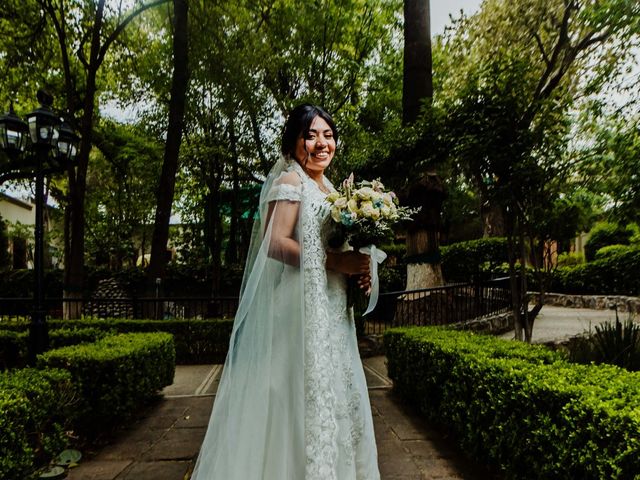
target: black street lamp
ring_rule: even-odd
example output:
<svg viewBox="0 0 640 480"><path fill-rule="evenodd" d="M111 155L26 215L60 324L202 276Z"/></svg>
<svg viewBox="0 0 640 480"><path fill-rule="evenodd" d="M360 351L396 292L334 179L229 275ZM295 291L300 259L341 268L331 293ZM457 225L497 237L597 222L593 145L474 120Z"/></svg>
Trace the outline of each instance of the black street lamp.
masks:
<svg viewBox="0 0 640 480"><path fill-rule="evenodd" d="M26 123L16 116L11 105L10 112L0 117L0 146L10 159L6 165L0 166L0 184L5 180L23 178L35 178L35 233L34 269L35 277L34 302L31 319L29 351L30 361L35 361L36 355L48 349L48 332L46 322L46 310L44 304L44 266L43 262L44 220L44 179L46 174L60 172L72 165L76 156L79 138L66 122L51 110L53 98L43 90L39 90L37 96L41 106L28 114ZM26 154L28 139L33 155Z"/></svg>

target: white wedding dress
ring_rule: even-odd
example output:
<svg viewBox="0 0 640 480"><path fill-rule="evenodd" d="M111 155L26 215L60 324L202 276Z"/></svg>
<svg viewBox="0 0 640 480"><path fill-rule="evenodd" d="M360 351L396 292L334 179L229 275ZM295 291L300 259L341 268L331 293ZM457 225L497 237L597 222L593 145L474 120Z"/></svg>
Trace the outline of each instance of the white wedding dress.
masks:
<svg viewBox="0 0 640 480"><path fill-rule="evenodd" d="M379 480L374 430L366 383L357 345L356 333L351 310L347 308L345 276L325 269L326 246L321 233L329 210L324 194L295 161L281 159L268 177L261 196L261 213L248 262L229 352L208 429L192 479L205 480ZM277 214L292 205L299 205L295 237L300 246L300 266L287 265L273 258L271 238L278 227ZM270 224L263 225L270 204L273 209Z"/></svg>

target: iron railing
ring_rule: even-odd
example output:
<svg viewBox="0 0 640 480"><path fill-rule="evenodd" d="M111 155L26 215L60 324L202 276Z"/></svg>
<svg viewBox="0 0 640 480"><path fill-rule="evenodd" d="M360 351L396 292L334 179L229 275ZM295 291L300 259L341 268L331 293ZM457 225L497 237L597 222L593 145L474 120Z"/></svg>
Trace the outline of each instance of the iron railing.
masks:
<svg viewBox="0 0 640 480"><path fill-rule="evenodd" d="M81 299L49 298L45 299L46 318L65 318L65 312L73 312L72 318L83 317L106 318L141 319L182 319L205 318L233 318L238 305L238 297L154 297L122 298L99 298ZM0 318L11 319L28 318L31 313L34 299L28 298L0 298Z"/></svg>
<svg viewBox="0 0 640 480"><path fill-rule="evenodd" d="M444 325L462 322L506 312L511 309L511 292L509 282L509 276L497 279L479 282L456 284L417 290L382 293L374 311L362 318L359 330L366 335L379 334L388 328L400 326L427 325Z"/></svg>
<svg viewBox="0 0 640 480"><path fill-rule="evenodd" d="M508 277L488 281L459 284L417 290L382 293L374 311L364 317L358 317L358 334L363 335L379 334L389 327L416 325L441 325L462 322L508 311L512 303ZM53 298L44 299L47 318L83 317L137 319L234 318L238 303L238 297L186 297L110 298L71 299ZM33 298L0 298L0 318L5 319L29 318L33 307Z"/></svg>

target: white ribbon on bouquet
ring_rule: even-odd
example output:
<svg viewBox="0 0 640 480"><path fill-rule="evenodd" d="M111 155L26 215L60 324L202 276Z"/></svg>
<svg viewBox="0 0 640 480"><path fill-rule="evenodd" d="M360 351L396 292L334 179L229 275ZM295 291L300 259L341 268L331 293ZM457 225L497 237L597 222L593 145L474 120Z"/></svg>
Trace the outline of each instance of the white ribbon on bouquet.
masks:
<svg viewBox="0 0 640 480"><path fill-rule="evenodd" d="M383 262L387 258L387 254L384 251L377 249L375 245L370 245L365 247L360 248L359 252L370 256L370 264L371 286L368 306L363 315L367 314L374 310L378 300L379 294L378 264Z"/></svg>

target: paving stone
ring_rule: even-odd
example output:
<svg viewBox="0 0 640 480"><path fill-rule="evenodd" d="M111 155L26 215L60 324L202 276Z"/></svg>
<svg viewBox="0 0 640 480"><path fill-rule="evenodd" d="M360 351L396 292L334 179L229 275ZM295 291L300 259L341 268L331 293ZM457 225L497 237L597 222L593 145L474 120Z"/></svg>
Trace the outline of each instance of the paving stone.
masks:
<svg viewBox="0 0 640 480"><path fill-rule="evenodd" d="M208 425L214 396L174 396L160 399L139 415L140 421L132 424L112 444L105 447L93 458L70 472L69 480L187 480L193 467ZM466 458L463 453L444 435L423 420L421 416L388 388L380 388L369 391L382 480L500 480ZM386 374L385 357L374 357L366 360L367 368ZM182 384L181 388L198 383L198 375L193 373ZM201 367L198 372L211 372L210 368ZM181 373L189 373L189 367L179 369Z"/></svg>
<svg viewBox="0 0 640 480"><path fill-rule="evenodd" d="M406 455L388 455L384 454L379 454L378 461L381 476L385 479L387 475L420 475L421 473L418 467L410 456Z"/></svg>
<svg viewBox="0 0 640 480"><path fill-rule="evenodd" d="M142 419L141 421L131 426L137 429L153 430L155 429L162 430L166 430L172 427L184 412L183 411L179 414L171 415L162 415L154 416Z"/></svg>
<svg viewBox="0 0 640 480"><path fill-rule="evenodd" d="M92 460L86 463L81 464L77 467L70 469L66 478L68 480L113 480L128 466L133 462L128 460L118 461L104 461Z"/></svg>
<svg viewBox="0 0 640 480"><path fill-rule="evenodd" d="M179 429L173 429L169 431L148 451L143 455L142 459L146 461L155 460L190 460L196 457L200 449L206 430L205 428L181 428Z"/></svg>
<svg viewBox="0 0 640 480"><path fill-rule="evenodd" d="M191 461L161 461L157 462L139 462L134 464L119 475L115 480L183 480L191 467Z"/></svg>
<svg viewBox="0 0 640 480"><path fill-rule="evenodd" d="M103 448L95 457L96 460L125 460L127 459L134 460L142 455L150 449L153 445L159 441L162 436L166 431L154 430L145 430L134 431L129 435L124 436L114 443Z"/></svg>

